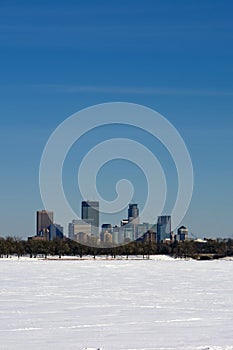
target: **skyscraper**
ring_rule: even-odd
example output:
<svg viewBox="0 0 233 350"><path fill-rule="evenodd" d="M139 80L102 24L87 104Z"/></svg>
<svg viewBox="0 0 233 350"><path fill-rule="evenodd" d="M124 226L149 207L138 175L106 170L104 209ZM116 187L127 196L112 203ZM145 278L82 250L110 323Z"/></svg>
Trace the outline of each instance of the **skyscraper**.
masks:
<svg viewBox="0 0 233 350"><path fill-rule="evenodd" d="M138 224L139 222L139 210L137 206L137 204L129 204L128 213L128 219L129 223L133 221L134 221L134 224Z"/></svg>
<svg viewBox="0 0 233 350"><path fill-rule="evenodd" d="M160 216L158 217L157 228L157 242L160 242L171 238L171 216Z"/></svg>
<svg viewBox="0 0 233 350"><path fill-rule="evenodd" d="M82 220L84 220L86 222L91 224L93 229L92 233L97 234L99 233L99 202L97 201L82 201Z"/></svg>
<svg viewBox="0 0 233 350"><path fill-rule="evenodd" d="M36 216L36 235L42 235L48 231L50 225L53 224L53 213L52 211L40 210L42 211L37 211Z"/></svg>
<svg viewBox="0 0 233 350"><path fill-rule="evenodd" d="M136 239L137 237L137 232L139 221L139 210L136 203L132 204L129 204L128 213L128 222L129 224L127 225L128 231L126 234L127 237L125 238L132 240Z"/></svg>

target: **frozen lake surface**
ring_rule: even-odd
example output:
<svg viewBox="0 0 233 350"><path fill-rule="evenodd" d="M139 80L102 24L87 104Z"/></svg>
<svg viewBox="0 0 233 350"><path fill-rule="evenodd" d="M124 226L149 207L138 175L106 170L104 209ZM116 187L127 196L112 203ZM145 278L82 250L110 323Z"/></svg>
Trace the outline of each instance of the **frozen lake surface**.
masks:
<svg viewBox="0 0 233 350"><path fill-rule="evenodd" d="M233 349L233 261L206 261L158 260L92 261L57 261L0 259L0 350L31 349L35 350L52 349L58 350L71 349L82 350L86 348L109 350L154 350L158 349L165 350L181 349L190 350L211 350Z"/></svg>

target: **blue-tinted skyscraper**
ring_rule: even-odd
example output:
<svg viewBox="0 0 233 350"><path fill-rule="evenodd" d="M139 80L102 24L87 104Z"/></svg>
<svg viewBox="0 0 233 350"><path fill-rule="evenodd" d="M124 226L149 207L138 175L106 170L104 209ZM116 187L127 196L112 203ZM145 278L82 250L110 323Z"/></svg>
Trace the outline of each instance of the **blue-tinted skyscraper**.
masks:
<svg viewBox="0 0 233 350"><path fill-rule="evenodd" d="M160 216L158 217L157 228L157 242L160 242L171 238L171 216Z"/></svg>
<svg viewBox="0 0 233 350"><path fill-rule="evenodd" d="M63 227L61 225L57 224L54 223L49 226L49 240L52 240L58 238L63 239Z"/></svg>

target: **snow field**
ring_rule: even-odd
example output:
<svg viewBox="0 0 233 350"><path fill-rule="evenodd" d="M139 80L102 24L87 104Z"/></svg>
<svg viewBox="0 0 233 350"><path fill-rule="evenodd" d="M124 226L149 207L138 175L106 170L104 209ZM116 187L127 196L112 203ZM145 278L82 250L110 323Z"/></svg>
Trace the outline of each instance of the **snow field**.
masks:
<svg viewBox="0 0 233 350"><path fill-rule="evenodd" d="M0 350L31 349L37 350L50 349L61 350L65 349L138 350L233 350L233 293L233 268L232 261L220 260L211 261L175 260L161 256L150 260L116 260L50 261L34 259L0 259L0 282Z"/></svg>

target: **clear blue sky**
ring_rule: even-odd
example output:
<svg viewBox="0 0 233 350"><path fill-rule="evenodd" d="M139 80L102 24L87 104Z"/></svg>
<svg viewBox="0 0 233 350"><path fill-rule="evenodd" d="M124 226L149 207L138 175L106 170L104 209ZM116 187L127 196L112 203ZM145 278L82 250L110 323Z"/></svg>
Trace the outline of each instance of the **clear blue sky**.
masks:
<svg viewBox="0 0 233 350"><path fill-rule="evenodd" d="M232 19L233 5L231 0L177 1L168 0L120 1L21 1L1 0L0 5L0 106L1 128L0 138L1 180L1 213L0 235L16 235L26 237L35 233L35 210L42 208L38 182L38 171L41 154L50 133L68 116L85 107L102 102L123 101L138 103L155 109L171 121L185 140L193 162L195 180L193 198L188 212L183 222L197 236L232 236L233 190L232 182L233 178L232 152L233 146L233 23ZM143 202L143 193L135 193L135 200ZM108 195L107 187L101 189L101 183L107 186L105 180L100 181L100 191ZM71 200L78 209L81 198ZM133 181L138 182L139 172ZM67 177L71 167L67 165ZM72 192L67 184L67 193ZM106 173L112 171L106 166Z"/></svg>

